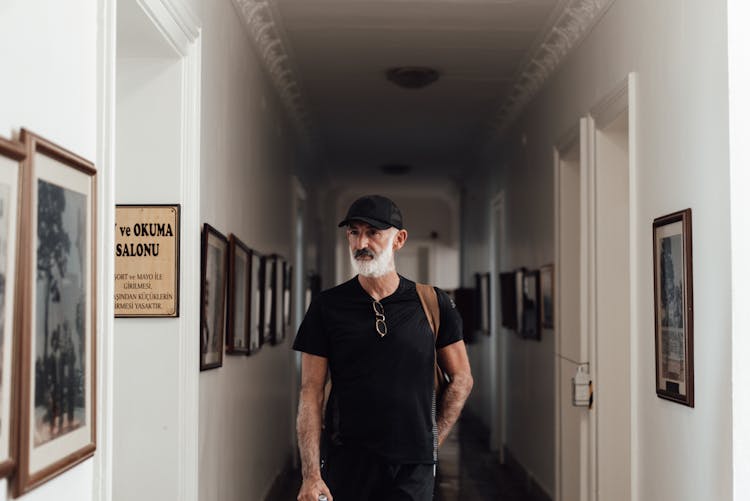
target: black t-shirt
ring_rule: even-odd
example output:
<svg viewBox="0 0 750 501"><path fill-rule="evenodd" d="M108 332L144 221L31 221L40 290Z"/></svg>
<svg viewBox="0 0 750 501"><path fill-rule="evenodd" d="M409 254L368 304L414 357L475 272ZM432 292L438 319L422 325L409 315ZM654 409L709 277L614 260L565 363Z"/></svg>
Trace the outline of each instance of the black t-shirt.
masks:
<svg viewBox="0 0 750 501"><path fill-rule="evenodd" d="M380 301L384 308L387 333L383 338L376 332L372 298L355 278L319 294L311 304L296 336L293 349L327 358L332 377L332 388L325 430L343 444L364 447L393 463L433 463L433 389L434 347L441 348L462 339L462 322L453 302L444 291L437 289L440 309L440 326L436 342L416 291L415 283L401 276L397 291ZM330 408L334 401L337 408L334 417Z"/></svg>

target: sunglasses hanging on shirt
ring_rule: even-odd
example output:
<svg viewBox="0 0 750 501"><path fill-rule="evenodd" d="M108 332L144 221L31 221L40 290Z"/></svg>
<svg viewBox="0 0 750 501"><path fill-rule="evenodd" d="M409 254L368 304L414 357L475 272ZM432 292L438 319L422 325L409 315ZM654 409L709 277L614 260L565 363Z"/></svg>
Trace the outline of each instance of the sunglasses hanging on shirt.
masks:
<svg viewBox="0 0 750 501"><path fill-rule="evenodd" d="M375 327L376 331L381 338L387 334L387 327L385 321L384 306L378 301L372 301L373 308L375 315Z"/></svg>

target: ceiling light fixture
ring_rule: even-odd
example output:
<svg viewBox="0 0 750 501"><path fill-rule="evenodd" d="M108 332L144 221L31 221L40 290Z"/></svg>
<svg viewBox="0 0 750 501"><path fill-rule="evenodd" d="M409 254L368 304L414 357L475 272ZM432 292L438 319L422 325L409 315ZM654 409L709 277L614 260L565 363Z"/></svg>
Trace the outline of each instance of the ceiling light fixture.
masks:
<svg viewBox="0 0 750 501"><path fill-rule="evenodd" d="M388 80L401 87L411 89L420 89L433 83L439 79L440 74L435 68L412 66L400 67L391 68L386 71L386 76Z"/></svg>

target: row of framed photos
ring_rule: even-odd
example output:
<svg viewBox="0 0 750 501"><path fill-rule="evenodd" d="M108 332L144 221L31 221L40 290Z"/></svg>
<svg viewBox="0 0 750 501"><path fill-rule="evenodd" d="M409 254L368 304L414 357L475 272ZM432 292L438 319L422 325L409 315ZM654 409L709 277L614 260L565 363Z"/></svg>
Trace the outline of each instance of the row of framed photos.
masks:
<svg viewBox="0 0 750 501"><path fill-rule="evenodd" d="M688 208L655 219L652 224L653 238L653 278L656 391L658 397L691 407L695 405L694 386L693 281L692 246L692 210ZM514 331L524 338L540 340L543 329L554 329L554 266L550 264L535 270L521 269L499 274L502 326ZM456 304L462 307L464 292L471 292L476 330L489 334L491 301L490 273L477 273L475 289L457 289Z"/></svg>
<svg viewBox="0 0 750 501"><path fill-rule="evenodd" d="M200 370L222 367L224 353L235 355L250 355L256 353L266 344L276 345L282 342L291 323L291 302L292 266L277 254L263 255L250 248L233 233L227 237L209 224L204 223L202 232L201 283Z"/></svg>
<svg viewBox="0 0 750 501"><path fill-rule="evenodd" d="M96 168L92 163L64 148L30 131L23 129L15 141L0 138L0 476L9 478L16 496L23 494L76 465L95 453L96 313Z"/></svg>
<svg viewBox="0 0 750 501"><path fill-rule="evenodd" d="M499 274L501 322L502 326L514 331L522 338L540 340L544 329L554 329L553 303L554 304L553 264L548 264L537 270L522 268ZM492 302L490 282L491 273L475 273L475 289L477 330L489 335L490 331L490 314Z"/></svg>

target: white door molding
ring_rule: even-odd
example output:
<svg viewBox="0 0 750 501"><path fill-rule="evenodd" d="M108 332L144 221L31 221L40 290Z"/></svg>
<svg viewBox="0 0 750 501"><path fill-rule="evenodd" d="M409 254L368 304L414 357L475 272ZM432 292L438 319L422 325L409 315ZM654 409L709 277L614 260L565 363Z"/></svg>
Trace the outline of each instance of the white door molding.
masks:
<svg viewBox="0 0 750 501"><path fill-rule="evenodd" d="M96 378L97 452L94 457L94 471L93 500L98 501L108 501L112 499L113 437L113 421L114 353L113 349L114 315L114 263L115 183L115 128L116 0L98 0L97 109L97 171L98 215L97 268L100 272L97 277L97 303L98 307L97 330L97 369Z"/></svg>
<svg viewBox="0 0 750 501"><path fill-rule="evenodd" d="M746 307L750 299L750 262L746 259L750 252L750 223L747 216L750 212L750 199L747 195L750 188L750 171L747 167L750 160L750 144L747 139L750 128L750 66L747 60L747 48L750 37L746 24L750 17L750 4L741 0L728 0L728 19L729 113L729 148L731 257L731 302L732 426L732 467L733 499L750 499L750 393L746 392L750 381L750 367L747 363L747 357L750 352L750 338L746 335L750 329L750 310Z"/></svg>
<svg viewBox="0 0 750 501"><path fill-rule="evenodd" d="M183 501L198 501L199 456L199 355L198 351L200 299L200 280L197 272L200 268L200 248L194 243L200 241L200 180L201 28L198 20L186 5L179 0L136 0L155 28L181 59L180 148L181 163L180 168L181 239L180 246L180 309L178 346L177 431L178 438L176 499ZM112 95L112 107L114 110L114 95ZM110 2L114 4L114 0L101 0Z"/></svg>
<svg viewBox="0 0 750 501"><path fill-rule="evenodd" d="M629 379L630 393L628 399L630 434L629 441L630 451L634 451L637 443L637 402L635 397L637 385L637 308L637 241L636 181L637 143L636 124L637 114L636 73L630 73L612 91L591 108L589 115L582 120L581 134L582 142L581 171L586 180L582 185L588 192L582 198L582 213L587 215L582 231L587 241L586 249L582 253L582 268L587 276L585 281L588 315L582 319L582 329L588 333L588 345L590 357L590 374L594 383L595 393L589 433L589 452L590 456L589 477L589 499L597 501L599 494L599 473L602 459L599 453L599 438L600 418L596 403L596 391L599 374L597 291L597 209L599 204L597 188L597 132L605 129L624 113L628 113L628 221L627 236L629 256L628 274L630 278L629 295ZM629 484L632 498L637 491L637 468L636 455L631 453L629 458L630 472ZM583 210L583 199L587 209Z"/></svg>

